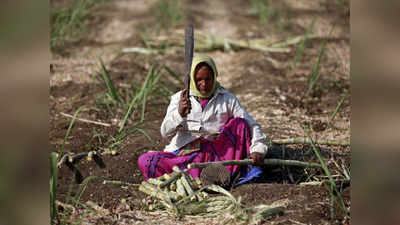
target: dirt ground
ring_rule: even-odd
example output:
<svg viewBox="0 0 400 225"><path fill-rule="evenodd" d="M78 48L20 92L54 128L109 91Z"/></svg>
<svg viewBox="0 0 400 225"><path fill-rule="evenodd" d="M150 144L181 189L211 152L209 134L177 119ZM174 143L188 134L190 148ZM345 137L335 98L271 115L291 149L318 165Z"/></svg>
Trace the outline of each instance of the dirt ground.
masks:
<svg viewBox="0 0 400 225"><path fill-rule="evenodd" d="M312 126L312 137L316 139L350 141L350 128L351 92L344 101L333 122L341 130L328 126L328 122L339 101L350 88L350 14L348 2L327 0L307 1L270 1L270 6L275 13L267 24L262 23L254 12L250 1L231 0L228 4L223 1L197 1L188 0L180 2L185 20L177 25L174 30L182 29L189 23L195 24L195 32L240 40L259 38L278 40L304 35L312 20L316 19L311 33L319 37L308 42L303 55L295 69L290 68L297 53L294 45L289 53L276 53L242 49L228 52L217 50L204 52L215 59L219 73L218 82L238 97L241 103L261 126L265 135L271 139L306 137L300 125L304 124ZM136 53L123 53L121 49L129 47L145 47L140 35L145 32L155 35L166 35L171 30L155 30L159 22L154 15L157 0L113 0L95 10L87 22L87 32L76 42L70 43L52 53L50 80L49 107L50 122L49 135L51 150L57 152L61 147L71 119L62 115L64 113L72 115L80 106L86 105L77 117L112 124L108 127L76 121L65 145L64 152L87 152L89 147L93 150L103 150L105 142L118 132L118 124L122 119L123 111L111 111L101 107L97 102L108 91L97 75L100 71L97 58L101 56L116 86L122 88L133 84L141 85L154 59L161 65L167 65L178 74L184 74L183 49L156 55L147 55ZM337 216L334 221L330 220L330 199L328 190L322 186L299 186L300 182L308 181L309 173L322 177L322 172L282 167L267 167L259 183L241 185L231 191L236 196L241 196L245 205L268 204L277 201L286 201L285 214L267 219L263 224L345 224L343 216ZM119 146L119 155L104 155L105 170L98 168L94 163L84 160L77 165L84 177L93 176L139 184L144 179L137 165L138 155L151 150L162 150L167 142L161 138L159 129L168 105L167 99L154 97L148 101L143 127L150 135L152 142L139 132L128 136ZM139 209L144 194L136 190L128 190L102 184L102 179L90 181L81 199L82 203L90 200L114 212L122 199L128 199L132 211L136 213L127 224L166 224L169 219L175 224L188 224L192 221L175 221L171 218L144 215ZM304 160L318 162L310 145L272 145L267 157ZM350 146L321 146L329 168L334 169L334 162L342 162L350 168ZM79 185L72 184L72 172L64 165L59 171L57 190L57 198L64 202L71 188L71 196L75 195ZM304 94L308 86L308 77L316 62L324 37L328 39L324 55L321 59L320 78L316 84L317 88L311 97ZM350 208L350 186L342 189L346 207ZM171 81L168 87L177 92L181 87ZM95 224L109 224L99 219ZM169 78L165 75L162 79L167 83ZM334 29L328 38L329 33L334 24ZM207 221L195 223L213 223ZM341 215L337 209L336 215Z"/></svg>

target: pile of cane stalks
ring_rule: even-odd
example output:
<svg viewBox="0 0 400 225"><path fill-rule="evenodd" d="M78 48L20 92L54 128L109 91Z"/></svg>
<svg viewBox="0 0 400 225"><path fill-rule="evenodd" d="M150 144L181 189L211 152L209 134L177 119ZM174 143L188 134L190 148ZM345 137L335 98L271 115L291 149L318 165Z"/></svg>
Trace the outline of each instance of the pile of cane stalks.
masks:
<svg viewBox="0 0 400 225"><path fill-rule="evenodd" d="M221 187L213 184L211 185L203 186L199 178L193 179L187 172L187 170L181 170L175 166L172 173L164 175L158 178L150 178L147 182L143 181L139 187L139 190L147 194L150 198L147 202L146 210L151 214L172 216L180 218L197 218L226 217L224 223L230 222L232 223L255 224L269 217L283 212L283 208L278 205L274 206L264 205L260 205L246 208L241 202L240 196L237 200L228 191Z"/></svg>

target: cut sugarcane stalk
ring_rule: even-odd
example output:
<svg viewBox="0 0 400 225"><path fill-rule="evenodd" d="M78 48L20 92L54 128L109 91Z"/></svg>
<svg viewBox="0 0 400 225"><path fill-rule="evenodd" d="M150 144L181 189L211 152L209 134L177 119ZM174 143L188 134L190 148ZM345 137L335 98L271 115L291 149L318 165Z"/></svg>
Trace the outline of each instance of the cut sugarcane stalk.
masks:
<svg viewBox="0 0 400 225"><path fill-rule="evenodd" d="M285 40L267 39L234 40L226 38L210 35L204 34L207 32L197 32L194 37L196 43L195 50L198 51L211 51L217 49L227 50L232 49L238 50L241 49L251 49L260 51L275 52L288 52L292 49L290 47L302 41L304 36L298 36L289 38ZM184 45L181 38L182 33L178 29L178 31L172 33L167 36L158 36L155 38L147 40L146 43L153 48L160 48L165 45L172 46L180 46ZM132 48L126 48L122 50L125 52L132 52ZM319 38L314 35L311 35L307 38L309 39ZM136 51L135 52L144 54L148 54L148 52ZM140 49L138 47L134 47L134 50Z"/></svg>
<svg viewBox="0 0 400 225"><path fill-rule="evenodd" d="M193 190L197 190L201 188L200 187L196 181L192 180L190 180L189 183Z"/></svg>
<svg viewBox="0 0 400 225"><path fill-rule="evenodd" d="M169 193L172 193L172 197L174 197L172 199L177 201L178 200L182 199L184 196L181 196L178 192L174 191L169 191Z"/></svg>
<svg viewBox="0 0 400 225"><path fill-rule="evenodd" d="M158 185L162 184L163 182L160 180L154 178L150 178L146 181L149 183L157 186Z"/></svg>
<svg viewBox="0 0 400 225"><path fill-rule="evenodd" d="M176 183L172 183L172 185L171 183L169 189L172 191L176 191L177 188Z"/></svg>
<svg viewBox="0 0 400 225"><path fill-rule="evenodd" d="M202 183L200 179L199 178L195 178L195 182L197 183L200 188L202 184Z"/></svg>
<svg viewBox="0 0 400 225"><path fill-rule="evenodd" d="M104 179L103 184L108 184L122 186L134 186L136 187L141 185L138 184L134 184L120 181L114 180L105 180Z"/></svg>
<svg viewBox="0 0 400 225"><path fill-rule="evenodd" d="M186 197L187 195L187 194L183 185L181 179L178 179L176 182L176 190L179 195Z"/></svg>
<svg viewBox="0 0 400 225"><path fill-rule="evenodd" d="M271 141L272 143L279 144L307 144L311 143L309 138L290 138L286 139L276 139ZM343 146L347 146L350 145L350 142L341 140L317 140L313 141L317 144L324 145Z"/></svg>
<svg viewBox="0 0 400 225"><path fill-rule="evenodd" d="M160 199L163 200L168 197L165 193L160 190L156 188L152 185L144 181L143 181L139 187L139 191L141 191L147 194Z"/></svg>
<svg viewBox="0 0 400 225"><path fill-rule="evenodd" d="M165 181L169 179L167 178L170 178L169 174L163 174L163 175L155 179L157 179L161 181Z"/></svg>
<svg viewBox="0 0 400 225"><path fill-rule="evenodd" d="M316 163L311 163L294 160L271 159L264 159L264 161L263 165L268 166L274 166L278 165L283 166L281 165L290 166L313 167L321 167L321 165ZM252 165L252 160L250 159L246 159L242 160L231 160L214 162L198 163L193 163L188 165L188 168L204 168L210 165L215 164L220 164L224 166L231 165Z"/></svg>
<svg viewBox="0 0 400 225"><path fill-rule="evenodd" d="M157 186L162 189L163 188L168 186L180 177L181 177L182 173L174 172L170 174L169 179L168 179L159 185Z"/></svg>
<svg viewBox="0 0 400 225"><path fill-rule="evenodd" d="M167 173L163 175L163 179L168 180L171 178L171 174L167 174Z"/></svg>
<svg viewBox="0 0 400 225"><path fill-rule="evenodd" d="M182 171L178 168L180 167L174 166L173 166L172 170L177 173L181 173Z"/></svg>
<svg viewBox="0 0 400 225"><path fill-rule="evenodd" d="M196 181L191 175L187 173L187 170L186 170L183 172L186 176L186 178L188 182L193 190L197 190L201 188L201 184L200 186Z"/></svg>
<svg viewBox="0 0 400 225"><path fill-rule="evenodd" d="M184 185L185 190L188 194L189 195L193 193L193 190L190 185L186 177L188 176L184 175L186 174L182 175L181 179L180 179L182 183L183 187ZM195 198L190 200L193 200L197 197L193 196Z"/></svg>
<svg viewBox="0 0 400 225"><path fill-rule="evenodd" d="M330 181L328 180L324 180L322 181L318 181L304 182L300 183L300 186L311 185L317 185L330 184ZM349 185L351 181L349 180L351 179L337 179L339 180L334 180L334 181L337 186L344 185Z"/></svg>
<svg viewBox="0 0 400 225"><path fill-rule="evenodd" d="M160 199L163 200L170 198L174 200L178 200L179 199L179 195L175 193L171 192L166 192L161 190L155 186L146 182L143 181L139 187L139 190L147 194Z"/></svg>
<svg viewBox="0 0 400 225"><path fill-rule="evenodd" d="M198 186L197 188L197 184L193 177L189 174L187 172L188 169L185 170L181 172L183 173L182 178L184 178L188 184L188 187L190 187L193 193L193 190L197 190L200 189L201 186ZM196 197L199 201L203 200L202 194L201 196L200 193L194 196L193 201ZM189 191L188 192L187 190L188 194L190 194ZM184 184L185 188L186 190L186 187Z"/></svg>

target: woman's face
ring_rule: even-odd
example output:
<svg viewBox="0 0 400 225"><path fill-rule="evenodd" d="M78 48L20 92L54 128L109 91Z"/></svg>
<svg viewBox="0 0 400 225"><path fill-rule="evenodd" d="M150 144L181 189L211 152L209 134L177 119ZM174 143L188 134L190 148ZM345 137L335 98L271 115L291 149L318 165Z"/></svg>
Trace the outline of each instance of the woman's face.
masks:
<svg viewBox="0 0 400 225"><path fill-rule="evenodd" d="M214 82L213 71L209 68L206 66L202 66L197 72L195 75L195 83L197 88L201 94L205 95L212 91Z"/></svg>

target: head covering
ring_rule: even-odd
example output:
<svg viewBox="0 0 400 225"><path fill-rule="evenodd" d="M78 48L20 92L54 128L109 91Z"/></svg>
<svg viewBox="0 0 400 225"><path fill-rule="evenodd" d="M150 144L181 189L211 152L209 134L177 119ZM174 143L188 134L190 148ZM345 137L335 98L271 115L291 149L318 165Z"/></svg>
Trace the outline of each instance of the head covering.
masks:
<svg viewBox="0 0 400 225"><path fill-rule="evenodd" d="M191 70L190 77L190 87L191 93L195 96L203 98L207 98L211 96L215 91L218 86L219 88L219 84L216 80L216 76L217 78L218 74L215 63L212 58L208 56L203 56L197 55L193 57ZM203 62L204 62L210 66L213 71L214 78L214 82L212 90L208 93L204 95L197 89L195 81L195 69L198 64L202 63Z"/></svg>

